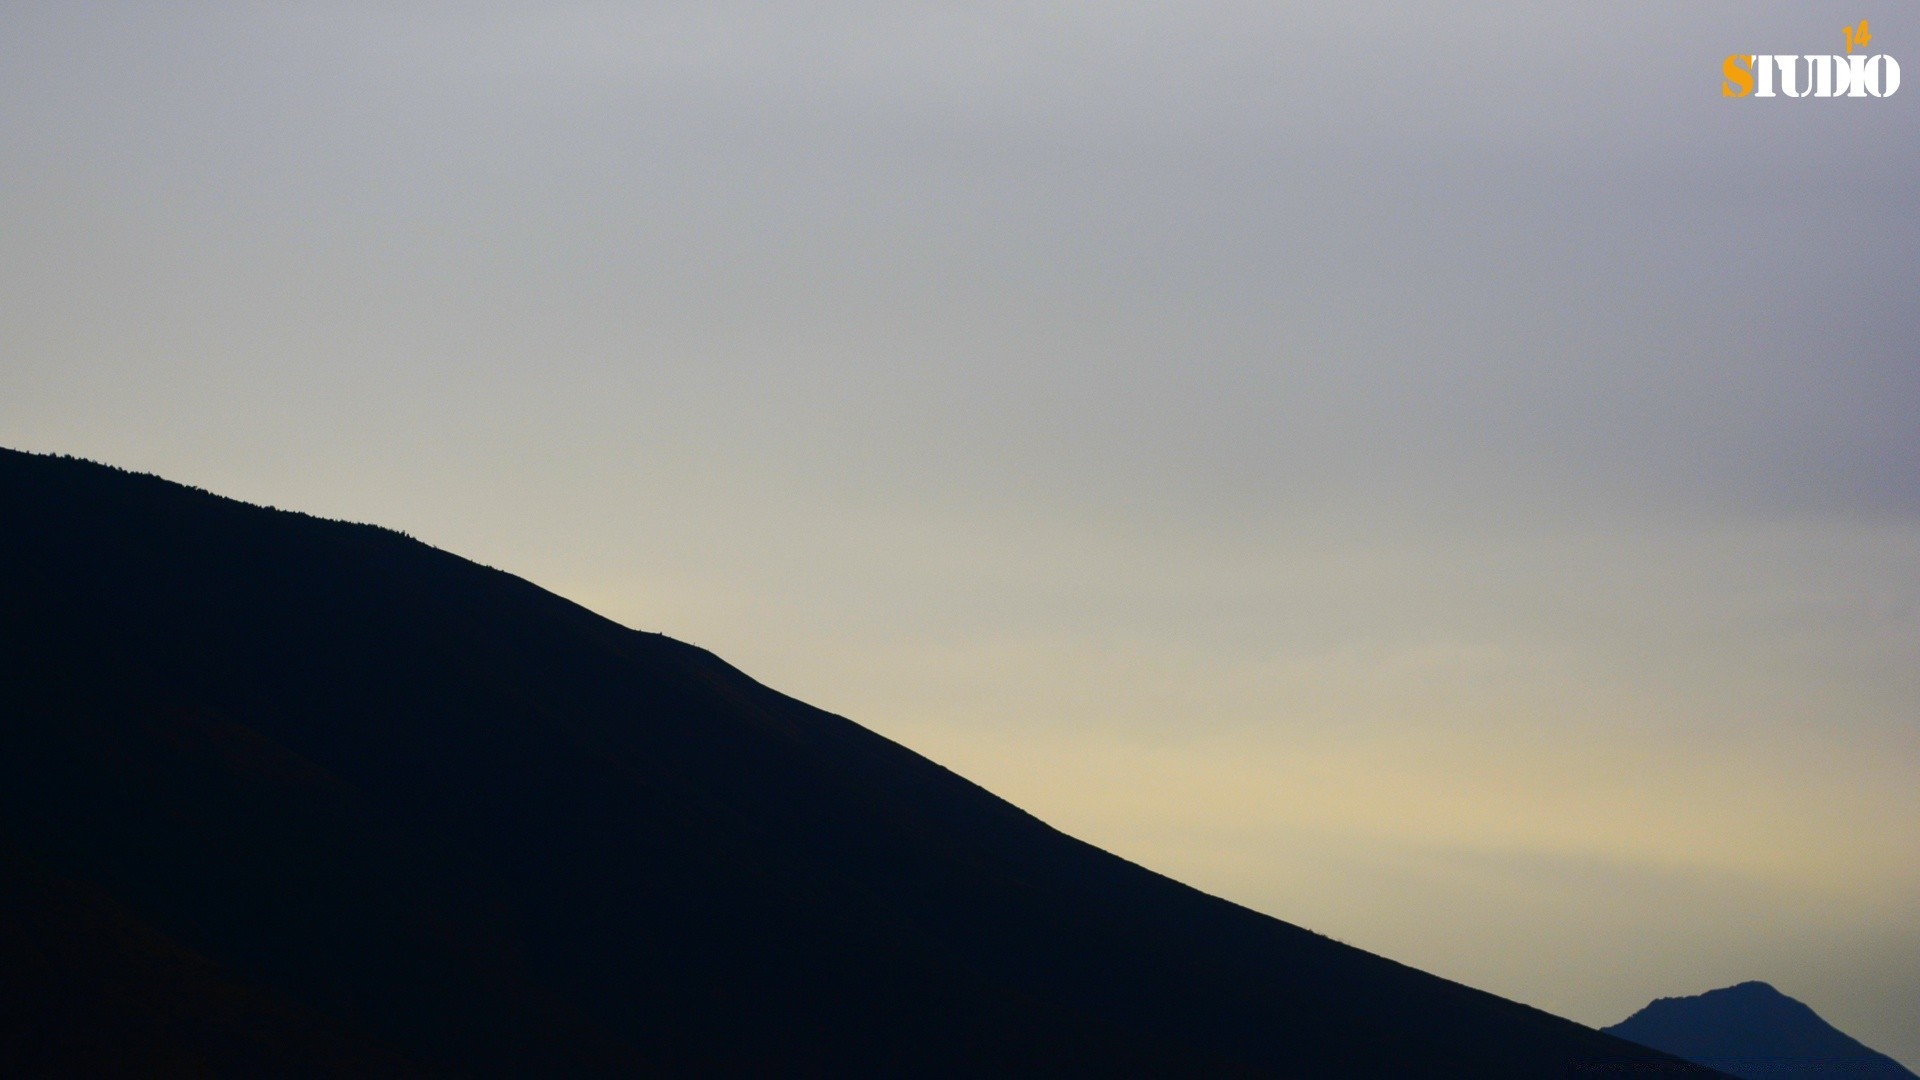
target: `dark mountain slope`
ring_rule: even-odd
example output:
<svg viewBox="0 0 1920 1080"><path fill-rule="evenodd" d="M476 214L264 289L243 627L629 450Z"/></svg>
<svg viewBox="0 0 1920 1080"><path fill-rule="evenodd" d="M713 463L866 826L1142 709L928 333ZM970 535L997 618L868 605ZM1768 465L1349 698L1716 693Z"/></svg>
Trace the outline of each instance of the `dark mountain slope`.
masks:
<svg viewBox="0 0 1920 1080"><path fill-rule="evenodd" d="M1763 982L1752 981L1690 997L1660 998L1606 1031L1748 1080L1917 1080L1914 1073L1831 1026L1812 1009Z"/></svg>
<svg viewBox="0 0 1920 1080"><path fill-rule="evenodd" d="M258 1076L358 1075L383 1076L420 1075L422 1066L260 990L169 940L99 891L53 874L16 850L0 848L0 1041L8 1076L192 1075L198 1072Z"/></svg>
<svg viewBox="0 0 1920 1080"><path fill-rule="evenodd" d="M206 971L178 1007L217 1017L244 995L300 1032L265 1039L312 1045L315 1060L409 1061L457 1072L537 1075L636 1072L782 1075L1585 1076L1705 1075L1678 1062L1537 1011L1429 976L1205 895L1069 838L938 766L845 720L767 690L709 654L658 635L631 632L521 580L436 551L390 531L252 507L152 478L73 460L0 451L0 836L36 873L22 878L7 911L33 947L32 920L11 913L45 903L53 881L78 883ZM18 1027L4 1055L58 1054ZM13 982L52 977L42 969L9 969Z"/></svg>

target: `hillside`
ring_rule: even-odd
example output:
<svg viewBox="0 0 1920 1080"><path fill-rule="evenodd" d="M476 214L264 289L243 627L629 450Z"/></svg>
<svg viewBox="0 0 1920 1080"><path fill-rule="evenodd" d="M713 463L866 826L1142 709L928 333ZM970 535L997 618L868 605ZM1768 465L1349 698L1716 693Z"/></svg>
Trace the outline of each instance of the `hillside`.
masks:
<svg viewBox="0 0 1920 1080"><path fill-rule="evenodd" d="M622 627L526 582L384 530L266 509L82 461L0 451L0 906L2 1071L31 1073L592 1075L596 1074L1472 1077L1711 1075L1623 1040L1417 971L1203 894L1063 835L982 789L868 730L767 689L700 648Z"/></svg>

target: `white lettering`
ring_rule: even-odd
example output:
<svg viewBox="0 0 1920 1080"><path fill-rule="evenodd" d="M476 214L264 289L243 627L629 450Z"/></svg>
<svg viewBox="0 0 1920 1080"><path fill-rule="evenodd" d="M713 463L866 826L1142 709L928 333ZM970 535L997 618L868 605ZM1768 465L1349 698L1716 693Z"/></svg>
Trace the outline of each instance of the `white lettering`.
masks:
<svg viewBox="0 0 1920 1080"><path fill-rule="evenodd" d="M1813 96L1823 98L1844 95L1846 90L1847 69L1844 57L1831 55L1808 56L1814 87ZM1837 89L1834 84L1834 77L1837 72L1843 81Z"/></svg>
<svg viewBox="0 0 1920 1080"><path fill-rule="evenodd" d="M1882 65L1880 94L1884 97L1890 97L1899 89L1900 79L1900 69L1896 59L1889 55L1882 54L1875 57Z"/></svg>
<svg viewBox="0 0 1920 1080"><path fill-rule="evenodd" d="M1803 96L1803 91L1811 96L1811 71L1807 84L1801 84L1798 78L1801 56L1778 56L1774 58L1779 70L1781 92L1790 97L1797 98Z"/></svg>
<svg viewBox="0 0 1920 1080"><path fill-rule="evenodd" d="M1849 67L1847 76L1850 89L1847 96L1854 97L1867 97L1865 66L1871 58L1863 54L1855 54L1847 57Z"/></svg>
<svg viewBox="0 0 1920 1080"><path fill-rule="evenodd" d="M1889 55L1747 55L1748 69L1740 69L1738 54L1727 58L1725 69L1728 81L1725 92L1728 97L1748 96L1746 88L1751 85L1751 97L1770 98L1776 96L1776 75L1779 95L1795 98L1816 97L1890 97L1899 89L1901 72L1897 60Z"/></svg>

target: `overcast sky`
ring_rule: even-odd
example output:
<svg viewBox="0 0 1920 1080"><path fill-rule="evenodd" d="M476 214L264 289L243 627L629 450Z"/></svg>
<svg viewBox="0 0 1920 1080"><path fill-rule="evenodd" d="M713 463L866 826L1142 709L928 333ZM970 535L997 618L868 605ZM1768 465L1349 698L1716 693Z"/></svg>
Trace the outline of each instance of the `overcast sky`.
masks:
<svg viewBox="0 0 1920 1080"><path fill-rule="evenodd" d="M1885 99L1723 99L1725 54L1844 52L1843 27L1870 19L1874 44L1920 81L1920 19L1908 4L1472 5L701 3L671 4L7 4L0 39L0 444L86 456L269 504L384 524L528 578L629 624L704 644L768 683L901 740L1078 835L1231 899L1447 976L1600 1025L1652 999L1763 978L1870 1044L1920 1065L1920 84Z"/></svg>

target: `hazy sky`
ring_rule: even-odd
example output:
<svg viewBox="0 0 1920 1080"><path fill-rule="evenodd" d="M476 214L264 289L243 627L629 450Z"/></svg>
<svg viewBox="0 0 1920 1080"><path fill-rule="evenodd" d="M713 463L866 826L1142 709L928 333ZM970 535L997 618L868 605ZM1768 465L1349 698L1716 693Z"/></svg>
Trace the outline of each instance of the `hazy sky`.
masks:
<svg viewBox="0 0 1920 1080"><path fill-rule="evenodd" d="M84 4L62 0L0 10L0 444L97 458L255 501L388 525L547 586L624 622L706 645L768 683L910 744L1071 832L1214 892L1375 951L1597 1025L1650 1000L1758 977L1809 1003L1844 1029L1920 1068L1920 12L1904 4L1282 5L1270 3ZM1911 82L1891 99L1723 99L1725 54L1843 52L1842 28L1863 19Z"/></svg>

